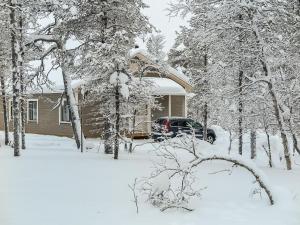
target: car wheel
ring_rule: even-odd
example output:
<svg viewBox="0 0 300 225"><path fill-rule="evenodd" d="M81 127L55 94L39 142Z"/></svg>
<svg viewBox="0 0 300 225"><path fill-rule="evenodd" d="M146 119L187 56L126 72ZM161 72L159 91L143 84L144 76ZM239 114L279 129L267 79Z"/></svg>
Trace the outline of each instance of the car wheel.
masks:
<svg viewBox="0 0 300 225"><path fill-rule="evenodd" d="M159 137L155 140L157 140L157 142L162 142L166 139L163 137Z"/></svg>
<svg viewBox="0 0 300 225"><path fill-rule="evenodd" d="M212 144L214 143L214 139L213 136L209 136L211 135L207 136L207 143L208 141L211 145Z"/></svg>

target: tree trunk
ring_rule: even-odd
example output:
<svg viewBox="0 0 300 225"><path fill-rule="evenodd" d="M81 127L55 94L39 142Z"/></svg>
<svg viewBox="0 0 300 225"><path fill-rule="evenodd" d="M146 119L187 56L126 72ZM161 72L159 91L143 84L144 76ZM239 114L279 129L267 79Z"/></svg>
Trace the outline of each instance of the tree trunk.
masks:
<svg viewBox="0 0 300 225"><path fill-rule="evenodd" d="M81 131L79 123L80 123L79 113L78 112L78 108L76 104L75 97L71 86L70 79L63 69L62 68L62 73L64 82L64 86L67 103L67 104L70 108L70 114L71 114L70 118L72 126L74 137L78 149L79 149L81 145L80 140Z"/></svg>
<svg viewBox="0 0 300 225"><path fill-rule="evenodd" d="M298 154L300 154L300 150L298 144L298 142L295 132L294 133L293 122L292 117L290 117L288 123L290 130L290 131L292 135L293 145L293 149L295 153L296 150ZM292 110L291 111L292 113Z"/></svg>
<svg viewBox="0 0 300 225"><path fill-rule="evenodd" d="M26 149L25 134L26 121L26 117L25 102L26 104L24 93L24 84L22 84L23 80L23 75L22 73L20 77L21 79L21 97L20 103L21 115L21 147L23 150Z"/></svg>
<svg viewBox="0 0 300 225"><path fill-rule="evenodd" d="M119 149L119 141L120 123L120 100L119 85L117 84L115 88L115 105L116 115L115 128L114 145L114 159L118 159Z"/></svg>
<svg viewBox="0 0 300 225"><path fill-rule="evenodd" d="M9 135L8 118L8 111L7 104L6 89L5 84L4 75L1 75L0 80L1 78L1 85L2 99L3 115L4 126L5 138L5 145L8 145L9 143Z"/></svg>
<svg viewBox="0 0 300 225"><path fill-rule="evenodd" d="M207 126L208 122L208 106L207 102L205 102L204 107L203 122L203 140L206 141L207 139L207 130L208 124Z"/></svg>
<svg viewBox="0 0 300 225"><path fill-rule="evenodd" d="M129 146L129 153L132 153L133 151L133 141L135 129L135 125L136 121L137 110L135 108L133 115L132 127L132 131L130 132L131 134L131 142Z"/></svg>
<svg viewBox="0 0 300 225"><path fill-rule="evenodd" d="M255 130L251 130L250 140L251 144L251 159L255 159L256 157L256 132Z"/></svg>
<svg viewBox="0 0 300 225"><path fill-rule="evenodd" d="M293 142L293 146L295 150L296 150L298 154L300 154L300 150L298 145L298 141L295 133L292 133Z"/></svg>
<svg viewBox="0 0 300 225"><path fill-rule="evenodd" d="M287 170L291 170L292 168L291 160L290 155L288 144L288 140L286 132L284 128L284 124L282 116L279 108L279 104L277 98L277 97L274 91L272 81L268 82L268 86L269 92L272 98L275 115L278 123L280 134L282 139L282 143L284 148L284 153L286 164ZM264 70L266 74L267 77L269 74L268 70L264 62Z"/></svg>
<svg viewBox="0 0 300 225"><path fill-rule="evenodd" d="M104 150L105 154L111 154L113 153L111 139L111 128L108 118L105 118L104 125L104 148L105 148Z"/></svg>
<svg viewBox="0 0 300 225"><path fill-rule="evenodd" d="M265 130L267 136L268 150L268 155L267 153L269 160L269 165L271 169L273 167L272 160L271 143L270 145L270 136L267 130Z"/></svg>
<svg viewBox="0 0 300 225"><path fill-rule="evenodd" d="M204 103L203 116L203 140L206 141L207 141L207 135L208 113L208 106L207 99ZM204 49L205 49L204 60L204 68L205 76L207 76L208 66L208 61L207 46L205 46ZM204 82L204 88L206 93L204 94L208 95L208 82L206 79Z"/></svg>
<svg viewBox="0 0 300 225"><path fill-rule="evenodd" d="M238 145L239 150L239 154L242 155L243 153L243 82L244 72L242 69L242 60L241 58L243 54L242 50L241 52L243 40L242 33L244 32L243 30L239 28L239 52L239 66L238 85L238 129L239 147ZM243 19L243 15L239 13L238 18L239 22L242 23Z"/></svg>
<svg viewBox="0 0 300 225"><path fill-rule="evenodd" d="M81 145L81 143L84 147L85 140L83 134L83 138L84 139L80 140L81 134L81 122L78 107L78 105L75 98L71 83L71 79L68 73L67 72L65 64L64 52L62 44L59 47L61 51L61 55L62 59L61 66L62 73L64 85L64 89L66 97L67 103L70 109L70 118L72 126L75 141L78 149L80 149Z"/></svg>
<svg viewBox="0 0 300 225"><path fill-rule="evenodd" d="M25 86L24 81L25 83L24 76L23 63L24 55L23 43L23 20L20 16L19 25L20 32L19 30L20 36L20 55L21 59L19 63L20 77L20 93L21 97L20 101L21 117L21 147L23 150L26 149L25 136L26 116L25 103L26 105L25 96Z"/></svg>
<svg viewBox="0 0 300 225"><path fill-rule="evenodd" d="M230 155L232 147L232 140L233 142L232 137L232 133L230 129L229 131L229 141L228 154Z"/></svg>
<svg viewBox="0 0 300 225"><path fill-rule="evenodd" d="M11 46L12 74L12 81L13 85L12 89L13 95L13 125L14 147L14 156L20 156L20 133L19 135L20 129L20 110L19 106L20 100L20 82L19 75L20 75L18 67L19 63L18 63L20 51L20 47L18 38L16 12L16 4L15 0L9 0L10 12L11 37Z"/></svg>
<svg viewBox="0 0 300 225"><path fill-rule="evenodd" d="M242 155L243 153L243 102L242 98L243 86L242 88L243 82L243 71L239 71L239 91L238 106L238 110L239 114L238 119L238 127L239 145L239 154Z"/></svg>

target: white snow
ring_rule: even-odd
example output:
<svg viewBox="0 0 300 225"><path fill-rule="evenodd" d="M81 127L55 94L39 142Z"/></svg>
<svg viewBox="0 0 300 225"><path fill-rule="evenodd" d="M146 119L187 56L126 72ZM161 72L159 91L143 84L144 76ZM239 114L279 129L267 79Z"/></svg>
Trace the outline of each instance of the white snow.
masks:
<svg viewBox="0 0 300 225"><path fill-rule="evenodd" d="M129 80L129 76L123 73L114 72L110 77L110 84L117 85L117 84L120 85L120 92L122 96L126 99L130 98L129 97L129 89L127 83Z"/></svg>
<svg viewBox="0 0 300 225"><path fill-rule="evenodd" d="M174 81L170 79L166 78L160 78L150 77L146 77L145 80L149 80L153 85L152 92L156 95L186 95L186 92L184 88L180 85Z"/></svg>
<svg viewBox="0 0 300 225"><path fill-rule="evenodd" d="M152 190L153 195L154 193L158 194L164 191L167 191L169 188L171 184L170 183L169 177L168 174L164 173L165 174L162 174L158 176L153 179Z"/></svg>
<svg viewBox="0 0 300 225"><path fill-rule="evenodd" d="M60 93L64 92L64 86L63 84L59 84L59 85L54 83L53 85L50 85L50 87L46 86L42 86L43 90L37 89L39 90L29 90L28 92L32 94L43 93L49 93L47 94L54 93ZM86 82L80 79L75 79L71 81L71 85L72 89L76 89L80 87L86 83Z"/></svg>
<svg viewBox="0 0 300 225"><path fill-rule="evenodd" d="M149 53L148 54L147 50L139 48L135 48L137 49L133 49L129 52L129 56L132 58L137 55L140 54L147 58L149 60L156 64L162 64L161 66L169 73L174 76L175 76L180 79L186 82L186 83L190 83L190 81L189 79L183 72L176 69L164 63L160 62L158 62L156 58Z"/></svg>
<svg viewBox="0 0 300 225"><path fill-rule="evenodd" d="M123 73L114 72L110 77L110 83L114 85L118 84L123 85L127 83L128 81L128 75L127 75Z"/></svg>
<svg viewBox="0 0 300 225"><path fill-rule="evenodd" d="M300 225L300 168L296 166L291 172L284 169L284 162L272 169L268 168L266 159L262 150L258 154L258 159L254 162L266 175L277 196L275 206L270 206L265 194L253 196L251 194L255 186L253 177L244 169L234 168L231 175L225 172L217 172L226 169L231 169L232 164L224 162L208 162L200 166L196 172L200 188L207 187L201 193L201 197L191 203L195 211L189 213L178 210L170 210L163 213L146 202L142 196L138 196L139 214L136 213L132 192L128 187L137 178L148 176L153 170L153 161L157 160L153 151L158 144L148 144L144 141L134 141L138 144L133 155L121 150L120 160L113 160L111 155L103 155L103 145L97 140L87 140L88 152L80 153L76 148L72 139L60 137L35 135L31 134L27 135L28 149L21 152L21 158L14 158L12 149L3 145L3 133L0 133L1 144L0 151L0 182L0 197L1 201L0 220L0 225L96 225L100 224L111 225L194 225L198 224L213 225ZM210 145L204 142L200 145L201 150L208 152L219 151L226 153L228 144L227 135L221 128L214 127L218 137L215 145ZM167 188L168 184L166 177L162 177L157 180L157 188ZM246 162L249 155L250 148L246 142L244 155ZM178 157L185 157L185 151L177 151ZM258 146L262 143L263 135L258 136ZM235 142L232 151L235 156L237 149ZM299 164L299 157L294 157L295 161Z"/></svg>

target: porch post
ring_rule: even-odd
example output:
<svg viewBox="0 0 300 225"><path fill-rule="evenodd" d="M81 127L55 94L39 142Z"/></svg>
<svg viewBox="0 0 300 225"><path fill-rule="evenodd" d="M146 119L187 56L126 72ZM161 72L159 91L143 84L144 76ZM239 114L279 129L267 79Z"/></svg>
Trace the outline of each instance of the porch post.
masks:
<svg viewBox="0 0 300 225"><path fill-rule="evenodd" d="M169 95L169 108L168 113L169 111L169 117L173 116L172 115L171 110L171 95Z"/></svg>
<svg viewBox="0 0 300 225"><path fill-rule="evenodd" d="M185 110L184 108L185 112L185 114L184 112L186 118L188 113L187 112L187 94L185 94L184 97L184 104Z"/></svg>

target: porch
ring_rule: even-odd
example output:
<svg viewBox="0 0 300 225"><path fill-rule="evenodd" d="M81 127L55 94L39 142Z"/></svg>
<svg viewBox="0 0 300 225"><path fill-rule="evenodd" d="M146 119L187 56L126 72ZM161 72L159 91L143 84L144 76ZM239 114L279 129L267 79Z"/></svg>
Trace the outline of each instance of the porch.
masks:
<svg viewBox="0 0 300 225"><path fill-rule="evenodd" d="M140 115L136 117L136 121L137 127L135 128L135 132L134 137L147 137L151 132L151 128L152 122L161 117L187 117L187 103L186 98L187 92L182 86L175 82L169 79L165 78L146 78L152 80L154 84L153 94L156 98L159 108L150 110L149 108L147 115Z"/></svg>

